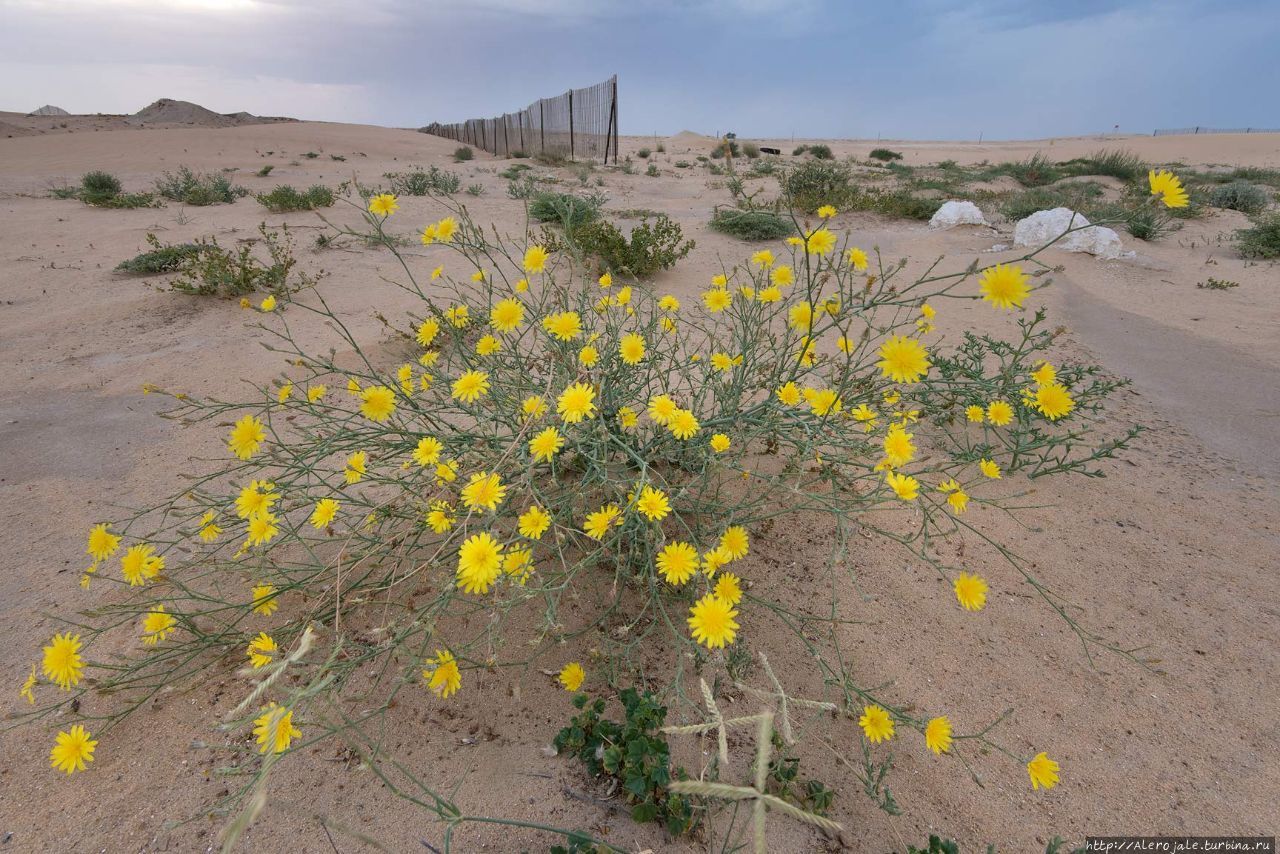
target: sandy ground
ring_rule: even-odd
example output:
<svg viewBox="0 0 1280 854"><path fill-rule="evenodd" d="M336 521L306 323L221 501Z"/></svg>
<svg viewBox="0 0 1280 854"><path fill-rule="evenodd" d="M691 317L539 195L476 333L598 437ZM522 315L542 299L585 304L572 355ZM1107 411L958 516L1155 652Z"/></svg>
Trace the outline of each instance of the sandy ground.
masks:
<svg viewBox="0 0 1280 854"><path fill-rule="evenodd" d="M899 745L891 784L905 814L891 819L866 800L847 771L806 755L806 770L839 791L833 815L846 826L848 851L900 851L936 832L959 838L965 850L1034 851L1056 834L1078 841L1087 833L1274 833L1280 822L1280 720L1277 561L1280 389L1280 270L1240 260L1221 239L1245 220L1223 211L1193 222L1160 244L1136 244L1137 259L1108 262L1051 251L1047 260L1066 267L1042 298L1066 329L1060 357L1097 360L1135 380L1111 418L1116 431L1135 421L1153 428L1103 479L1038 482L1022 526L997 513L971 512L979 529L1035 560L1037 574L1078 607L1081 621L1125 646L1147 645L1154 671L1105 655L1091 668L1072 632L1009 571L991 563L992 602L978 617L960 612L931 572L874 543L855 556L861 584L841 594L860 623L842 639L862 679L977 727L1012 706L999 738L1016 753L1046 749L1063 764L1063 784L1049 792L1031 792L1023 768L999 757L975 757L980 783L915 743ZM304 264L329 270L323 294L364 341L382 335L372 312L399 313L405 296L378 278L396 273L390 256L370 251L313 253L310 214L269 215L250 198L226 207L116 211L45 198L45 187L98 167L119 174L128 190L146 190L161 170L236 168L235 181L253 189L377 177L413 164L453 168L487 191L468 203L478 219L518 232L523 215L488 156L454 167L451 142L406 131L332 124L292 123L231 128L67 133L0 138L0 495L8 517L0 535L0 676L10 712L20 708L16 690L56 622L103 595L77 587L86 529L121 506L172 493L179 475L218 450L220 436L155 418L158 401L139 392L143 381L200 394L243 395L242 378L264 384L284 369L258 346L266 337L234 303L168 294L153 280L117 277L111 267L142 249L148 231L175 242L215 233L224 243L252 233L260 221L298 225ZM91 772L62 780L47 767L48 733L42 729L0 730L0 851L210 851L225 820L207 809L236 782L216 773L243 739L210 726L246 689L228 673L212 677L213 689L163 694L101 745ZM578 769L541 752L569 713L567 694L534 672L477 675L448 703L410 697L388 719L387 745L471 812L587 829L626 849L685 850L654 830L571 794L593 791ZM245 837L244 851L372 851L351 834L323 829L321 817L403 852L440 844L442 828L394 797L331 743L281 765L265 813ZM652 286L691 298L722 259L741 260L751 249L704 227L712 206L729 195L700 171L671 169L671 161L706 142L682 135L658 158L663 177L604 173L611 207L667 211L699 242L695 253ZM1008 236L982 228L933 233L919 225L842 214L834 224L864 246L957 270ZM1152 160L1280 166L1280 138L1273 136L1127 138L1117 142ZM760 582L807 591L807 567L826 560L822 532L795 525L758 539L742 573ZM1098 139L1006 144L894 143L913 163L1016 159L1041 148L1057 160L1097 150ZM544 849L547 837L483 826L463 833L460 851ZM940 305L940 329L1001 328L980 305ZM828 850L834 843L775 820L772 851ZM441 214L436 202L405 198L395 221L408 232ZM1241 283L1229 292L1197 289L1209 274ZM302 339L317 344L331 339L298 316ZM832 147L862 156L874 143L843 141ZM435 249L416 251L424 268L435 263ZM277 167L268 179L252 175L265 162ZM851 754L859 733L842 722ZM653 141L633 137L626 152Z"/></svg>

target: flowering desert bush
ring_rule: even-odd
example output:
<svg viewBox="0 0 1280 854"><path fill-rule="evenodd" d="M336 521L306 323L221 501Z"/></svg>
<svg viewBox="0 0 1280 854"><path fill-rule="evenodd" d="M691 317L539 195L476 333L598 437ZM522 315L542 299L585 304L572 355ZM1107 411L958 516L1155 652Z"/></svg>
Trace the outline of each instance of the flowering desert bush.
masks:
<svg viewBox="0 0 1280 854"><path fill-rule="evenodd" d="M166 686L199 680L211 665L240 661L253 683L221 723L254 742L253 778L236 796L264 785L272 764L322 737L345 739L391 787L405 770L360 728L403 691L428 692L447 704L479 669L527 667L535 654L554 658L566 690L600 692L644 685L671 707L677 734L725 732L709 682L725 675L749 695L779 706L778 744L796 739L788 714L827 713L830 743L857 746L869 794L890 809L880 753L891 744L984 762L1017 758L1034 788L1055 786L1060 770L1048 753L1017 757L993 741L991 722L960 720L856 680L849 650L841 650L843 562L855 530L923 560L949 582L949 597L920 607L983 609L990 589L986 569L940 558L935 541L970 534L966 513L977 502L1017 512L1010 497L1024 480L1068 474L1099 475L1097 463L1122 449L1139 428L1112 432L1103 421L1107 397L1119 386L1093 366L1061 363L1043 311L1029 311L1036 252L1014 263L906 278L904 265L873 259L824 224L796 223L799 235L712 275L697 298L684 301L600 274L572 253L486 232L457 207L421 232L422 243L450 248L453 261L424 268L398 250L394 196L369 199L363 236L399 256L415 309L383 348L355 339L318 293L264 315L290 372L250 400L197 399L174 391L171 418L225 434L226 457L162 503L97 525L89 534L83 587L108 590L97 607L51 640L22 690L33 718L60 719L50 764L72 774L112 748L104 734ZM812 602L750 561L758 539L788 520L829 531L831 559L802 571L829 582L831 600ZM1018 318L1009 340L947 328L946 300L973 299ZM1110 646L1071 617L1063 603L1004 545L994 545L1088 649ZM304 353L288 323L294 312L316 312L334 329L334 349ZM710 784L721 768L713 762L687 790L704 812L754 789ZM420 781L409 797L455 826L469 819L445 798ZM582 661L566 661L560 643L589 633L596 649ZM133 634L134 653L96 652L123 633ZM792 640L781 649L756 646L766 626ZM822 698L786 697L800 680L822 685ZM765 654L791 663L780 679ZM769 683L747 665L759 656ZM772 741L772 712L759 731Z"/></svg>

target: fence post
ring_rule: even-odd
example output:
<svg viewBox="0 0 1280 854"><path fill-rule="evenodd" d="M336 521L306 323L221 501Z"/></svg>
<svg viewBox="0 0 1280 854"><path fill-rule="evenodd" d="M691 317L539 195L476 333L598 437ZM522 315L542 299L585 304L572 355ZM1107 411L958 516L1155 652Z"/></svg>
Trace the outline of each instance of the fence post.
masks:
<svg viewBox="0 0 1280 854"><path fill-rule="evenodd" d="M525 146L523 132L523 119L524 111L522 111L516 115L518 115L520 145L521 152L525 152Z"/></svg>
<svg viewBox="0 0 1280 854"><path fill-rule="evenodd" d="M570 153L570 160L575 159L574 144L574 126L573 103L573 91L571 88L568 92L569 118L569 131Z"/></svg>
<svg viewBox="0 0 1280 854"><path fill-rule="evenodd" d="M510 156L509 128L509 123L505 114L503 118L504 143L506 150L506 155Z"/></svg>
<svg viewBox="0 0 1280 854"><path fill-rule="evenodd" d="M615 77L612 93L608 127L607 129L604 150L604 164L607 166L611 141L615 147L614 161L616 166L617 161L616 148L616 110L617 106L616 99L616 79Z"/></svg>
<svg viewBox="0 0 1280 854"><path fill-rule="evenodd" d="M539 100L539 107L540 141L540 153L545 153L546 149L545 142L545 126L544 105L542 100Z"/></svg>

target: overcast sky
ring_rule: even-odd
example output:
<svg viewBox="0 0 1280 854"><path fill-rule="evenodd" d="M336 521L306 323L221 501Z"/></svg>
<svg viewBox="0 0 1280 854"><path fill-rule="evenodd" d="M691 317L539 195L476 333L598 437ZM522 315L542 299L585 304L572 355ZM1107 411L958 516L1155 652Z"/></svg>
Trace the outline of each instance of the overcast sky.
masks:
<svg viewBox="0 0 1280 854"><path fill-rule="evenodd" d="M49 102L73 112L134 112L161 96L193 101L215 110L406 126L500 114L542 97L618 75L622 134L734 131L743 136L770 136L947 139L1024 138L1189 126L1280 128L1280 0L896 0L872 2L821 0L136 0L0 0L0 109L25 111Z"/></svg>

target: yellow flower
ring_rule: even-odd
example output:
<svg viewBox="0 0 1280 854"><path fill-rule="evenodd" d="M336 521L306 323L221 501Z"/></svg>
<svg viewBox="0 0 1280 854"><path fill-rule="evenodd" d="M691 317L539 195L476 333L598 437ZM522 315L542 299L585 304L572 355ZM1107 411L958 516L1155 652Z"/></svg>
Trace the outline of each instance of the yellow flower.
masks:
<svg viewBox="0 0 1280 854"><path fill-rule="evenodd" d="M732 562L732 558L724 549L717 546L718 547L703 554L702 572L710 578L714 576L724 565Z"/></svg>
<svg viewBox="0 0 1280 854"><path fill-rule="evenodd" d="M717 274L712 276L711 283L713 287L722 289L726 287L728 280L726 274Z"/></svg>
<svg viewBox="0 0 1280 854"><path fill-rule="evenodd" d="M130 586L142 586L149 580L155 577L164 569L165 561L163 557L154 554L154 547L148 544L141 544L129 548L123 557L121 563L123 576Z"/></svg>
<svg viewBox="0 0 1280 854"><path fill-rule="evenodd" d="M143 619L141 626L144 645L154 645L163 640L172 633L176 624L175 618L166 612L163 605L159 605L151 609Z"/></svg>
<svg viewBox="0 0 1280 854"><path fill-rule="evenodd" d="M714 594L707 594L692 606L687 622L695 641L709 648L721 648L733 643L739 626L735 619L738 613L732 605Z"/></svg>
<svg viewBox="0 0 1280 854"><path fill-rule="evenodd" d="M974 405L970 405L965 410L967 421L975 423L982 423L985 419L985 411L982 406Z"/></svg>
<svg viewBox="0 0 1280 854"><path fill-rule="evenodd" d="M598 362L599 356L598 350L594 346L588 345L580 349L578 356L580 363L585 367L591 368Z"/></svg>
<svg viewBox="0 0 1280 854"><path fill-rule="evenodd" d="M938 756L949 751L952 743L952 725L946 716L937 716L928 721L925 731L926 746Z"/></svg>
<svg viewBox="0 0 1280 854"><path fill-rule="evenodd" d="M472 475L468 483L461 491L461 499L464 505L471 511L487 510L491 512L496 512L498 506L505 500L506 488L502 483L500 475L481 471Z"/></svg>
<svg viewBox="0 0 1280 854"><path fill-rule="evenodd" d="M618 409L616 414L619 425L625 430L630 430L636 428L638 421L638 414L631 406L623 406Z"/></svg>
<svg viewBox="0 0 1280 854"><path fill-rule="evenodd" d="M916 340L905 336L892 336L885 341L878 350L882 360L876 364L883 376L900 383L914 383L926 374L930 366L925 348Z"/></svg>
<svg viewBox="0 0 1280 854"><path fill-rule="evenodd" d="M749 549L749 535L745 527L736 525L727 527L720 539L719 546L720 550L726 554L730 560L737 560L747 556Z"/></svg>
<svg viewBox="0 0 1280 854"><path fill-rule="evenodd" d="M452 506L449 502L442 500L432 501L425 520L434 533L441 534L448 532L455 524L456 519L452 512Z"/></svg>
<svg viewBox="0 0 1280 854"><path fill-rule="evenodd" d="M1002 477L999 465L990 459L983 459L979 461L979 467L983 475L990 479L999 479Z"/></svg>
<svg viewBox="0 0 1280 854"><path fill-rule="evenodd" d="M645 486L636 502L636 509L651 522L660 521L670 513L670 504L666 494L662 491L650 486Z"/></svg>
<svg viewBox="0 0 1280 854"><path fill-rule="evenodd" d="M108 523L101 523L91 528L88 538L86 552L96 563L110 558L119 548L121 541L121 536L110 533Z"/></svg>
<svg viewBox="0 0 1280 854"><path fill-rule="evenodd" d="M424 467L437 464L444 447L443 443L437 438L430 436L424 436L419 441L412 455L414 462L419 466Z"/></svg>
<svg viewBox="0 0 1280 854"><path fill-rule="evenodd" d="M886 484L892 488L898 498L904 501L914 501L918 497L919 483L914 477L907 476L889 471L886 475Z"/></svg>
<svg viewBox="0 0 1280 854"><path fill-rule="evenodd" d="M990 403L987 408L987 418L994 426L1005 426L1011 422L1013 415L1013 410L1010 404L1002 400L998 400Z"/></svg>
<svg viewBox="0 0 1280 854"><path fill-rule="evenodd" d="M629 286L621 287L614 298L617 305L621 306L625 306L630 303L632 296L632 288Z"/></svg>
<svg viewBox="0 0 1280 854"><path fill-rule="evenodd" d="M554 426L549 426L529 440L529 450L534 459L541 462L549 462L554 456L565 444L565 439Z"/></svg>
<svg viewBox="0 0 1280 854"><path fill-rule="evenodd" d="M774 285L780 287L788 286L794 283L794 272L790 266L786 265L780 265L772 270L770 277L770 282Z"/></svg>
<svg viewBox="0 0 1280 854"><path fill-rule="evenodd" d="M546 414L547 410L547 404L541 396L532 395L522 400L522 413L527 420L536 420Z"/></svg>
<svg viewBox="0 0 1280 854"><path fill-rule="evenodd" d="M437 239L442 242L447 243L451 241L458 228L456 220L452 217L446 217L436 224Z"/></svg>
<svg viewBox="0 0 1280 854"><path fill-rule="evenodd" d="M458 464L456 460L444 460L435 468L436 482L438 486L442 485L447 482L453 482L457 478Z"/></svg>
<svg viewBox="0 0 1280 854"><path fill-rule="evenodd" d="M531 273L539 273L544 270L549 254L546 248L540 245L535 245L528 248L525 253L523 260L523 267L526 272Z"/></svg>
<svg viewBox="0 0 1280 854"><path fill-rule="evenodd" d="M489 378L486 372L471 370L461 375L452 385L451 397L464 403L472 403L489 392Z"/></svg>
<svg viewBox="0 0 1280 854"><path fill-rule="evenodd" d="M550 515L538 505L534 505L518 517L518 527L520 535L526 538L537 540L548 530L552 521Z"/></svg>
<svg viewBox="0 0 1280 854"><path fill-rule="evenodd" d="M700 425L695 415L687 409L676 409L667 425L671 433L679 440L687 440L698 433L700 429Z"/></svg>
<svg viewBox="0 0 1280 854"><path fill-rule="evenodd" d="M648 408L648 415L654 422L660 425L666 425L679 409L676 403L667 394L660 394L650 400Z"/></svg>
<svg viewBox="0 0 1280 854"><path fill-rule="evenodd" d="M584 531L589 537L602 541L611 524L621 523L620 510L616 505L609 504L587 515L584 521Z"/></svg>
<svg viewBox="0 0 1280 854"><path fill-rule="evenodd" d="M528 291L529 287L529 283L527 278L521 278L515 283L514 290L518 293L524 293Z"/></svg>
<svg viewBox="0 0 1280 854"><path fill-rule="evenodd" d="M269 295L261 301L259 308L263 312L272 312L276 307L277 301L275 295Z"/></svg>
<svg viewBox="0 0 1280 854"><path fill-rule="evenodd" d="M249 642L246 652L253 669L258 669L271 663L274 656L278 651L278 645L272 637L263 631Z"/></svg>
<svg viewBox="0 0 1280 854"><path fill-rule="evenodd" d="M249 519L255 516L270 512L271 508L280 499L280 493L273 491L274 485L266 481L254 480L240 491L235 503L238 517L242 519Z"/></svg>
<svg viewBox="0 0 1280 854"><path fill-rule="evenodd" d="M829 219L835 217L837 214L837 210L834 206L828 205L823 205L817 209L817 216L822 219Z"/></svg>
<svg viewBox="0 0 1280 854"><path fill-rule="evenodd" d="M444 269L443 265L439 265L432 270L430 277L433 281L439 278L444 274Z"/></svg>
<svg viewBox="0 0 1280 854"><path fill-rule="evenodd" d="M301 738L302 732L292 724L292 711L271 702L264 713L255 719L253 732L259 746L259 752L264 755L270 753L280 754L286 751L294 738Z"/></svg>
<svg viewBox="0 0 1280 854"><path fill-rule="evenodd" d="M771 286L757 291L756 299L762 303L775 303L781 301L782 294L779 288L775 286Z"/></svg>
<svg viewBox="0 0 1280 854"><path fill-rule="evenodd" d="M890 427L883 440L883 448L885 455L891 466L900 467L915 458L916 448L912 442L913 434L906 432L900 425L896 424Z"/></svg>
<svg viewBox="0 0 1280 854"><path fill-rule="evenodd" d="M264 616L270 616L278 609L279 603L275 586L270 584L261 584L253 587L251 591L251 598L253 605L253 611Z"/></svg>
<svg viewBox="0 0 1280 854"><path fill-rule="evenodd" d="M528 546L517 546L506 553L503 564L503 572L510 576L518 583L523 586L532 572L531 562L532 558L532 552Z"/></svg>
<svg viewBox="0 0 1280 854"><path fill-rule="evenodd" d="M721 372L726 371L733 365L733 361L728 354L717 352L712 355L711 360L712 367L716 370Z"/></svg>
<svg viewBox="0 0 1280 854"><path fill-rule="evenodd" d="M610 273L606 272L599 277L598 283L601 288L609 288L612 284L612 277Z"/></svg>
<svg viewBox="0 0 1280 854"><path fill-rule="evenodd" d="M268 543L278 534L277 517L268 511L250 516L246 539L246 545L264 545Z"/></svg>
<svg viewBox="0 0 1280 854"><path fill-rule="evenodd" d="M919 307L923 318L927 320L930 320L936 316L936 310L926 302Z"/></svg>
<svg viewBox="0 0 1280 854"><path fill-rule="evenodd" d="M742 592L739 577L731 573L725 572L718 578L713 594L731 606L738 604L742 597Z"/></svg>
<svg viewBox="0 0 1280 854"><path fill-rule="evenodd" d="M773 254L769 249L756 251L751 257L751 263L755 266L761 269L767 269L773 266L775 262Z"/></svg>
<svg viewBox="0 0 1280 854"><path fill-rule="evenodd" d="M1038 369L1031 374L1031 378L1039 385L1043 385L1055 382L1057 373L1053 365L1047 361L1042 363Z"/></svg>
<svg viewBox="0 0 1280 854"><path fill-rule="evenodd" d="M1034 790L1039 788L1052 789L1059 781L1059 764L1055 761L1048 758L1046 752L1040 752L1032 760L1027 763L1027 769Z"/></svg>
<svg viewBox="0 0 1280 854"><path fill-rule="evenodd" d="M953 583L953 588L958 601L964 609L971 611L979 611L985 606L988 589L988 585L985 580L976 575L960 572Z"/></svg>
<svg viewBox="0 0 1280 854"><path fill-rule="evenodd" d="M546 316L542 322L543 329L549 334L561 341L569 341L581 336L581 319L578 313L574 311L566 311Z"/></svg>
<svg viewBox="0 0 1280 854"><path fill-rule="evenodd" d="M1039 386L1034 394L1035 408L1051 421L1055 421L1071 412L1075 406L1075 402L1065 387L1055 382L1049 382Z"/></svg>
<svg viewBox="0 0 1280 854"><path fill-rule="evenodd" d="M319 384L308 388L307 393L307 399L308 403L315 403L321 400L327 392L327 385Z"/></svg>
<svg viewBox="0 0 1280 854"><path fill-rule="evenodd" d="M998 264L983 271L979 276L978 283L984 300L990 302L995 308L1007 310L1015 307L1021 308L1024 300L1029 294L1028 278L1018 266Z"/></svg>
<svg viewBox="0 0 1280 854"><path fill-rule="evenodd" d="M795 406L799 404L802 398L802 394L800 389L795 382L788 382L777 389L775 393L780 402L788 406Z"/></svg>
<svg viewBox="0 0 1280 854"><path fill-rule="evenodd" d="M449 307L445 312L446 318L454 328L464 328L470 323L469 308L466 304L461 304Z"/></svg>
<svg viewBox="0 0 1280 854"><path fill-rule="evenodd" d="M346 484L353 484L359 482L363 477L366 472L366 466L367 454L363 451L357 451L350 455L346 462L344 473Z"/></svg>
<svg viewBox="0 0 1280 854"><path fill-rule="evenodd" d="M460 547L458 553L457 586L467 593L486 594L497 579L501 570L503 546L499 543L487 532L482 532L468 538Z"/></svg>
<svg viewBox="0 0 1280 854"><path fill-rule="evenodd" d="M255 416L245 415L236 422L229 436L228 445L229 449L241 460L248 460L258 451L265 438L265 428L263 422Z"/></svg>
<svg viewBox="0 0 1280 854"><path fill-rule="evenodd" d="M388 387L379 385L366 388L362 391L360 411L367 418L375 422L387 421L394 412L396 407L394 391Z"/></svg>
<svg viewBox="0 0 1280 854"><path fill-rule="evenodd" d="M36 669L35 665L32 665L30 673L24 682L19 691L20 696L26 699L30 705L35 703L34 688L37 684Z"/></svg>
<svg viewBox="0 0 1280 854"><path fill-rule="evenodd" d="M502 346L500 341L492 335L485 335L477 341L475 349L477 355L484 356L488 356L500 351Z"/></svg>
<svg viewBox="0 0 1280 854"><path fill-rule="evenodd" d="M279 389L277 395L277 401L280 403L284 403L291 397L293 389L293 383L286 381Z"/></svg>
<svg viewBox="0 0 1280 854"><path fill-rule="evenodd" d="M458 691L461 685L461 675L455 657L449 651L436 649L435 656L427 661L428 668L422 671L423 678L427 681L429 689L439 697L445 699Z"/></svg>
<svg viewBox="0 0 1280 854"><path fill-rule="evenodd" d="M592 387L584 383L578 382L570 385L562 392L557 401L557 412L565 423L576 423L593 418L595 413L595 392Z"/></svg>
<svg viewBox="0 0 1280 854"><path fill-rule="evenodd" d="M702 293L703 302L707 309L712 312L718 312L722 311L730 306L732 301L732 296L726 289L718 288L713 288Z"/></svg>
<svg viewBox="0 0 1280 854"><path fill-rule="evenodd" d="M572 662L565 665L560 672L558 676L558 680L565 690L572 692L577 691L585 679L585 671L579 663Z"/></svg>
<svg viewBox="0 0 1280 854"><path fill-rule="evenodd" d="M510 332L518 328L523 323L524 307L517 299L509 298L500 301L493 306L490 313L490 326L501 333Z"/></svg>
<svg viewBox="0 0 1280 854"><path fill-rule="evenodd" d="M826 389L811 389L805 388L804 396L810 407L812 413L820 417L824 417L833 413L839 413L843 408L843 403L834 390Z"/></svg>
<svg viewBox="0 0 1280 854"><path fill-rule="evenodd" d="M55 634L49 645L43 648L42 671L45 676L64 690L69 690L81 681L84 664L79 654L81 646L80 636L69 633Z"/></svg>
<svg viewBox="0 0 1280 854"><path fill-rule="evenodd" d="M619 351L624 364L635 365L645 358L646 344L644 339L639 333L629 333L620 340Z"/></svg>
<svg viewBox="0 0 1280 854"><path fill-rule="evenodd" d="M50 753L51 767L69 775L76 771L84 771L88 762L93 762L93 755L97 741L90 738L91 734L80 725L74 725L67 731L61 731L56 735L55 744Z"/></svg>
<svg viewBox="0 0 1280 854"><path fill-rule="evenodd" d="M868 740L874 744L891 739L894 734L894 723L888 712L878 705L866 705L862 715L859 719L859 724Z"/></svg>
<svg viewBox="0 0 1280 854"><path fill-rule="evenodd" d="M324 498L317 502L309 521L311 525L317 529L323 530L332 523L340 508L340 502L332 498Z"/></svg>
<svg viewBox="0 0 1280 854"><path fill-rule="evenodd" d="M836 235L826 228L820 228L809 234L806 238L806 251L811 254L825 255L830 253L835 248L837 241Z"/></svg>
<svg viewBox="0 0 1280 854"><path fill-rule="evenodd" d="M432 317L423 320L418 328L416 336L417 343L424 348L430 347L439 333L440 327L440 323L436 318Z"/></svg>
<svg viewBox="0 0 1280 854"><path fill-rule="evenodd" d="M667 582L676 585L684 585L695 573L699 567L699 556L697 551L692 545L682 542L675 542L665 545L656 558L656 567L658 571Z"/></svg>
<svg viewBox="0 0 1280 854"><path fill-rule="evenodd" d="M420 238L423 245L431 245L437 241L437 227L433 224L425 227L422 232Z"/></svg>
<svg viewBox="0 0 1280 854"><path fill-rule="evenodd" d="M958 489L949 495L947 499L948 503L957 514L962 514L966 510L969 497L962 489Z"/></svg>
<svg viewBox="0 0 1280 854"><path fill-rule="evenodd" d="M1189 198L1179 179L1173 174L1164 170L1149 170L1149 182L1151 194L1161 196L1161 201L1167 208L1182 208L1188 206Z"/></svg>
<svg viewBox="0 0 1280 854"><path fill-rule="evenodd" d="M385 217L389 216L398 210L398 205L396 196L384 193L373 196L369 201L368 210L377 215Z"/></svg>
<svg viewBox="0 0 1280 854"><path fill-rule="evenodd" d="M731 441L729 437L722 433L715 433L709 441L709 446L717 453L721 453L729 449L731 445Z"/></svg>

